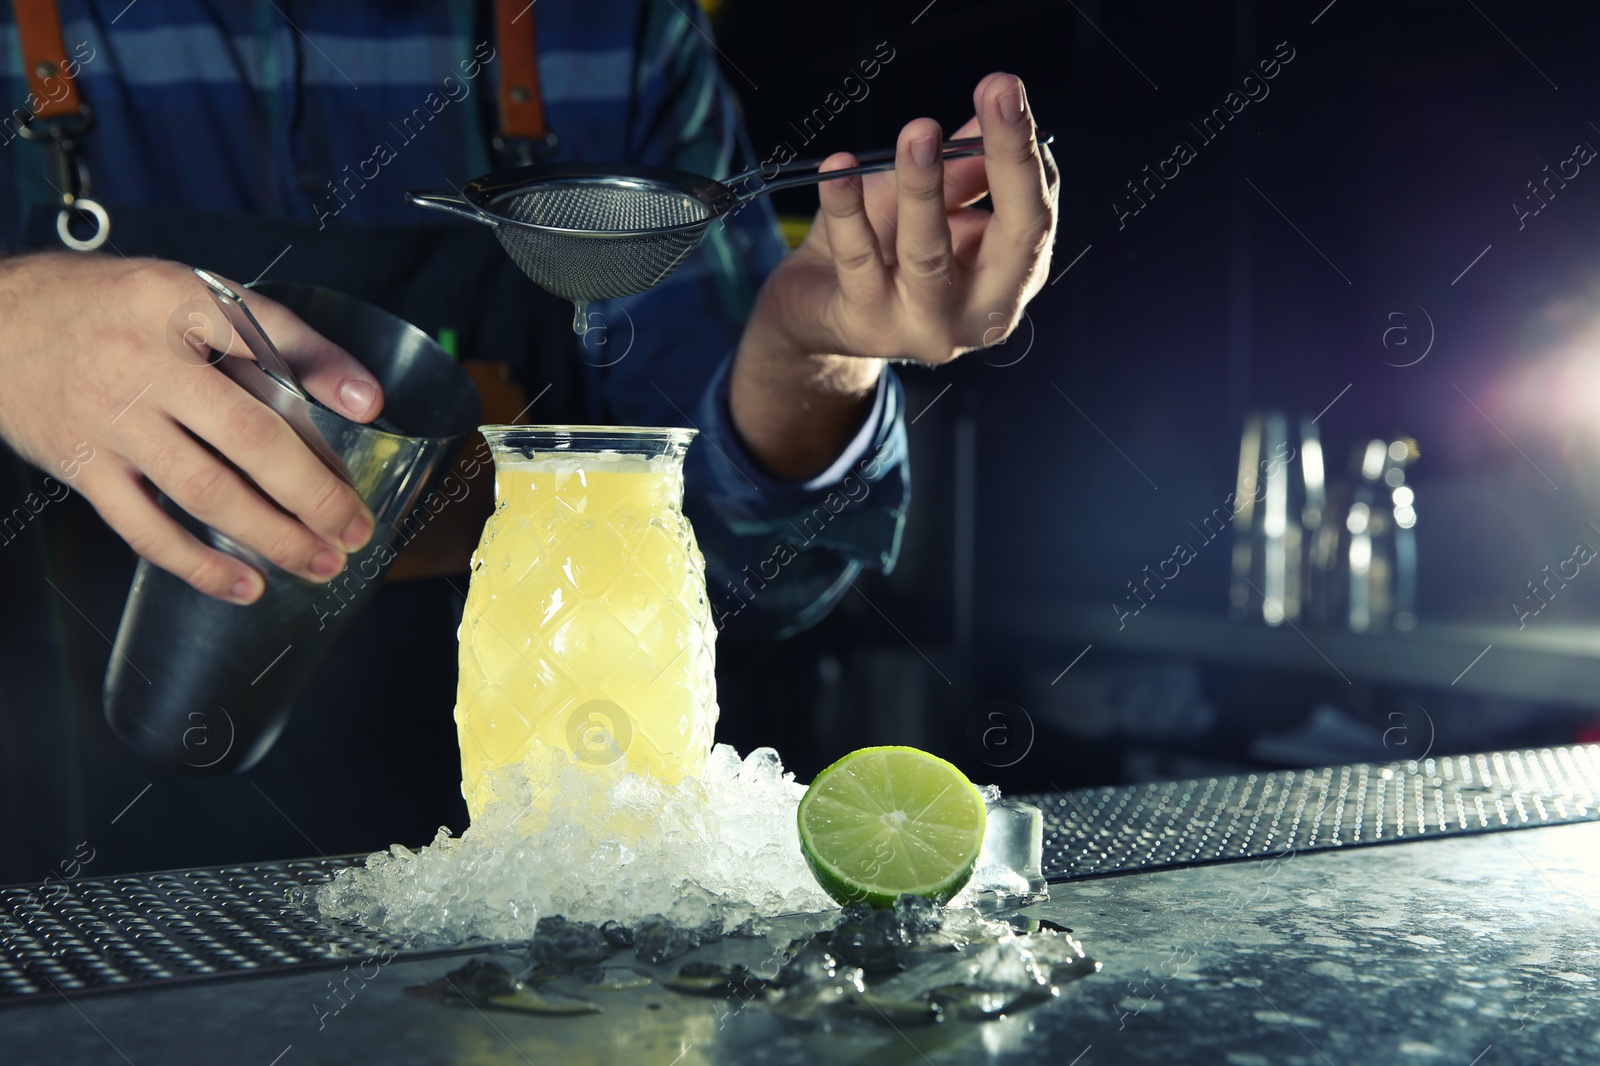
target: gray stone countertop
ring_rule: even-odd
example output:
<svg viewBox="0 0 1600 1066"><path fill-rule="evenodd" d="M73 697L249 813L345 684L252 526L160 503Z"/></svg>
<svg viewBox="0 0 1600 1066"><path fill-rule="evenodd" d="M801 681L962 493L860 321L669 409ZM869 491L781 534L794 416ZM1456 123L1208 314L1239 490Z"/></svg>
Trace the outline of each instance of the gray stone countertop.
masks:
<svg viewBox="0 0 1600 1066"><path fill-rule="evenodd" d="M1262 859L1061 884L1031 914L1065 923L1103 965L1101 973L1063 986L1058 1000L998 1021L895 1028L872 1022L835 1023L828 1031L780 1018L757 1004L691 998L656 988L605 994L605 1012L568 1019L434 1006L402 991L461 966L463 957L368 965L359 978L354 967L49 1001L0 1009L0 1063L229 1064L268 1066L363 1062L500 1066L623 1062L675 1066L704 1063L1047 1063L1059 1066L1128 1062L1322 1065L1381 1063L1453 1066L1600 1062L1600 824L1590 823ZM730 939L701 951L712 960L744 961L758 969L771 951L760 941Z"/></svg>

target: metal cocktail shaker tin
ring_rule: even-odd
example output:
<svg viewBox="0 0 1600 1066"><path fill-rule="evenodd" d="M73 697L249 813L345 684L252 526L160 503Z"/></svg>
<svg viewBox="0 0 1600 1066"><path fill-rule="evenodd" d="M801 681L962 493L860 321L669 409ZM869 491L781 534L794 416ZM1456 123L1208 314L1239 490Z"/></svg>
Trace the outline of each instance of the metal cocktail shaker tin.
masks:
<svg viewBox="0 0 1600 1066"><path fill-rule="evenodd" d="M210 598L145 560L138 564L104 682L104 708L111 730L138 753L163 766L210 774L242 772L261 759L275 741L318 665L382 580L402 545L416 535L435 512L424 505L481 416L481 401L469 376L440 346L420 330L378 308L330 290L294 284L262 283L251 289L286 306L320 334L347 350L380 380L385 396L382 423L396 432L356 423L312 402L309 417L350 470L352 482L375 516L373 541L348 557L347 568L327 584L315 584L283 571L250 549L195 520L163 497L162 506L207 545L249 562L265 576L265 592L255 604L241 606ZM251 361L227 357L229 375L255 374L257 386L275 387L275 381Z"/></svg>

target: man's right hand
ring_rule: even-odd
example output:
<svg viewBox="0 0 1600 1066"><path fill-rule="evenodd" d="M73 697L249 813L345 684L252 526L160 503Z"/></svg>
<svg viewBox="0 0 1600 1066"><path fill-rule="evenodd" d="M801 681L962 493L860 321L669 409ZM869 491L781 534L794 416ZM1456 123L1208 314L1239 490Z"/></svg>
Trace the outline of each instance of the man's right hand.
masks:
<svg viewBox="0 0 1600 1066"><path fill-rule="evenodd" d="M0 262L0 433L25 458L81 491L103 518L137 553L212 597L250 604L264 591L263 576L241 561L205 546L157 506L157 488L198 519L253 549L285 570L317 583L332 579L373 534L373 518L356 493L310 450L283 419L215 368L216 348L250 357L238 335L213 337L213 325L222 322L200 281L180 263L65 252L21 255ZM282 306L253 294L249 305L310 393L327 407L356 421L369 422L382 408L381 388L369 371Z"/></svg>

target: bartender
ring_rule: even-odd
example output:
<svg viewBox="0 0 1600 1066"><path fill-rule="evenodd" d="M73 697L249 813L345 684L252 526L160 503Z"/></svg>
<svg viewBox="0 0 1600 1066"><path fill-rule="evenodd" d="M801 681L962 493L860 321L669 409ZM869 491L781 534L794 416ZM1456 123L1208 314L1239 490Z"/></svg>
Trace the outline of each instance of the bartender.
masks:
<svg viewBox="0 0 1600 1066"><path fill-rule="evenodd" d="M890 359L942 364L1009 331L1045 279L1056 216L1057 176L1016 76L991 74L974 91L975 117L953 135L983 135L985 156L942 164L938 123L918 118L899 134L895 172L824 183L810 236L787 257L765 199L731 216L667 282L638 296L593 305L589 334L573 336L570 307L536 289L480 227L421 219L400 194L530 162L629 162L722 177L755 165L699 9L673 0L311 4L146 0L132 5L15 0L0 13L0 55L14 107L0 120L0 434L17 458L0 457L0 883L360 850L465 827L452 720L459 593L465 560L425 559L387 586L322 667L273 752L242 778L192 778L154 768L121 748L102 721L100 687L136 553L213 596L248 605L263 593L262 574L201 544L155 505L157 491L302 578L328 582L373 534L372 515L281 421L193 352L180 309L202 298L193 265L244 283L260 277L327 286L379 305L449 343L461 359L503 364L497 385L528 401L524 421L697 426L686 474L686 506L707 558L712 607L729 631L785 633L819 619L861 570L892 567L909 494L902 396ZM384 407L375 379L285 309L254 295L249 302L315 398L354 420L371 421ZM799 540L791 518L808 513L852 472L871 485L813 541ZM801 550L759 597L739 598L733 578L783 542ZM854 165L842 152L825 169Z"/></svg>

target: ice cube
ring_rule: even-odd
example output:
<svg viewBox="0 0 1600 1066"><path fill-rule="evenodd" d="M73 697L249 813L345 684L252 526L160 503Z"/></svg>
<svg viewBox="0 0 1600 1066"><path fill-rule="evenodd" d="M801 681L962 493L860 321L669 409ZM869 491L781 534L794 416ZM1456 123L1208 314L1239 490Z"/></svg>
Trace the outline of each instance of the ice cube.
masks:
<svg viewBox="0 0 1600 1066"><path fill-rule="evenodd" d="M985 836L973 877L955 902L959 904L987 893L1002 905L1016 905L1048 898L1048 887L1042 875L1043 815L1038 807L1015 800L999 799L988 806Z"/></svg>
<svg viewBox="0 0 1600 1066"><path fill-rule="evenodd" d="M931 900L904 893L897 899L894 906L894 914L905 931L912 936L936 932L941 928L942 922L941 908Z"/></svg>
<svg viewBox="0 0 1600 1066"><path fill-rule="evenodd" d="M682 956L702 942L697 931L676 926L659 916L655 916L638 923L634 929L634 947L637 958L646 963L656 964L672 960Z"/></svg>
<svg viewBox="0 0 1600 1066"><path fill-rule="evenodd" d="M527 952L527 962L536 969L565 969L602 962L609 958L616 950L599 927L587 923L570 921L563 916L550 916L539 919L534 938Z"/></svg>
<svg viewBox="0 0 1600 1066"><path fill-rule="evenodd" d="M621 949L632 948L634 941L634 932L615 919L605 921L601 924L600 931L608 943L615 948Z"/></svg>
<svg viewBox="0 0 1600 1066"><path fill-rule="evenodd" d="M869 975L891 973L902 969L901 953L910 946L910 938L899 922L895 911L887 909L871 911L862 917L853 906L831 933L819 935L825 936L829 951L841 964L860 967Z"/></svg>
<svg viewBox="0 0 1600 1066"><path fill-rule="evenodd" d="M775 787L781 783L783 776L783 770L781 760L777 751L769 747L756 748L745 758L740 775L748 775L751 780L769 787Z"/></svg>
<svg viewBox="0 0 1600 1066"><path fill-rule="evenodd" d="M780 968L774 983L785 988L810 983L833 982L841 963L831 952L828 947L826 934L819 934L791 943L789 957Z"/></svg>

